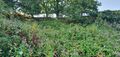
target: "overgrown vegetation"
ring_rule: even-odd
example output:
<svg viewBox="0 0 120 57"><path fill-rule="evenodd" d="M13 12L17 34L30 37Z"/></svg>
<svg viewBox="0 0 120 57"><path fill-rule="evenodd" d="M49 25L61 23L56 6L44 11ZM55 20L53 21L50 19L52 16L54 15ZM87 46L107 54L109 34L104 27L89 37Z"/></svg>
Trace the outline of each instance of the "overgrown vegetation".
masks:
<svg viewBox="0 0 120 57"><path fill-rule="evenodd" d="M98 12L98 11L97 7L101 4L98 1L94 0L35 0L37 1L31 0L14 0L16 1L10 0L0 0L0 57L120 57L120 32L120 28L119 21L120 23L119 16L119 11L108 11ZM39 21L34 19L35 18L29 18L24 15L26 15L25 13L33 15L36 14L46 14L47 16L44 17L47 17L52 13L57 15L58 16L54 19L45 19L41 20L41 18ZM58 19L63 15L68 18L66 18ZM24 12L23 15L22 15L18 13ZM88 15L83 15L86 14Z"/></svg>
<svg viewBox="0 0 120 57"><path fill-rule="evenodd" d="M117 52L119 52L120 50L119 42L120 32L109 26L105 23L100 25L101 24L94 23L87 26L84 26L80 24L72 24L74 23L68 24L64 23L59 20L55 20L49 21L51 20L46 21L36 22L37 21L32 22L24 21L25 22L18 20L14 20L0 19L0 44L1 42L0 49L0 56L6 57L7 56L24 57L22 56L29 57L66 57L105 57L115 57Z"/></svg>

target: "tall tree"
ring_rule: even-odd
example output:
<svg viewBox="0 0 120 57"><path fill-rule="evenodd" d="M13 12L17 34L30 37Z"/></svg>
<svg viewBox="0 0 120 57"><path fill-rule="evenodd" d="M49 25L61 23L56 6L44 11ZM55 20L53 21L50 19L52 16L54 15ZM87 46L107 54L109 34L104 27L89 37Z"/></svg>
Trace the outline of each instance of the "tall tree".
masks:
<svg viewBox="0 0 120 57"><path fill-rule="evenodd" d="M99 5L98 1L94 0L4 0L5 3L10 6L14 8L15 4L17 4L18 7L21 7L21 10L26 13L35 14L43 13L46 14L47 18L49 14L54 13L57 15L58 18L60 15L64 15L71 18L72 19L80 19L83 15L85 13L90 16L97 16L98 9L97 8L100 4ZM15 1L19 1L20 2L15 2Z"/></svg>
<svg viewBox="0 0 120 57"><path fill-rule="evenodd" d="M51 5L52 7L52 1L54 0L41 0L41 2L39 3L41 10L40 12L43 13L47 14L46 15L46 17L49 17L47 16L51 13L52 9Z"/></svg>
<svg viewBox="0 0 120 57"><path fill-rule="evenodd" d="M39 2L40 4L41 0L19 0L21 1L21 5L19 6L21 6L23 11L27 13L34 14L40 13L41 7L40 9Z"/></svg>
<svg viewBox="0 0 120 57"><path fill-rule="evenodd" d="M65 0L54 0L54 12L57 16L58 19L59 17L59 16L63 9L63 1Z"/></svg>
<svg viewBox="0 0 120 57"><path fill-rule="evenodd" d="M92 16L96 13L98 12L97 8L100 4L99 5L98 1L94 0L68 0L68 4L67 4L66 8L65 12L66 10L66 15L72 18L72 19L75 18L73 19L78 19L82 17L84 12L85 13L88 15Z"/></svg>

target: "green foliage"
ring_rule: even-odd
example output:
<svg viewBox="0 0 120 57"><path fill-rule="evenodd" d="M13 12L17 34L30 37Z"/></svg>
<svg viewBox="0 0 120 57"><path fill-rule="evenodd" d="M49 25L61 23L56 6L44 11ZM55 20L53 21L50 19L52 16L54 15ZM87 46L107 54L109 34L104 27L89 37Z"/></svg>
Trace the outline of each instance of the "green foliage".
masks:
<svg viewBox="0 0 120 57"><path fill-rule="evenodd" d="M99 19L96 20L96 23L86 25L84 24L89 23L96 19L91 17L96 17L98 12L97 8L100 4L95 0L35 0L37 1L31 0L20 0L19 6L22 7L22 11L33 14L41 13L45 13L47 15L53 13L54 13L59 17L60 15L64 15L71 19L79 22L80 21L82 23L73 24L75 23L70 23L68 24L61 21L66 21L64 20L48 20L37 22L33 20L27 21L21 21L14 18L12 20L4 19L1 13L0 14L0 57L115 57L119 55L120 47L119 45L120 43L119 36L120 38L120 31L116 30L107 24L104 20L99 20L103 18L111 22L114 21L118 21L119 17L119 11L112 12L110 11L100 12L100 14L98 16ZM0 11L3 12L12 12L13 6L16 4L12 1L14 0L0 0ZM83 13L86 13L90 15L88 16L83 16Z"/></svg>
<svg viewBox="0 0 120 57"><path fill-rule="evenodd" d="M34 1L36 0L20 0L21 5L18 6L22 7L23 12L29 13L32 14L36 14L40 13L41 9L39 5L39 3L42 1L38 0Z"/></svg>
<svg viewBox="0 0 120 57"><path fill-rule="evenodd" d="M68 2L67 3L67 7L66 5L65 9L66 7L65 12L67 15L68 16L72 18L70 19L78 19L82 18L83 14L85 13L89 16L96 17L97 15L98 10L97 7L101 4L97 2L99 1L93 0L72 0Z"/></svg>
<svg viewBox="0 0 120 57"><path fill-rule="evenodd" d="M1 51L0 51L0 57L16 56L15 57L19 55L19 56L22 56L20 53L21 51L24 52L24 54L23 55L26 56L26 54L25 53L28 53L26 52L27 48L25 46L23 46L24 44L20 44L21 42L20 38L19 38L19 36L16 35L11 35L11 36L9 36L7 35L7 32L4 31L0 31L0 43L1 43L0 48ZM24 51L23 51L24 48ZM25 48L26 48L26 49ZM22 49L22 50L21 49Z"/></svg>
<svg viewBox="0 0 120 57"><path fill-rule="evenodd" d="M7 5L6 4L3 0L0 0L0 15L2 11L6 9Z"/></svg>
<svg viewBox="0 0 120 57"><path fill-rule="evenodd" d="M12 56L19 57L23 56L28 57L51 57L55 56L60 57L87 57L96 56L115 57L115 52L119 52L120 51L119 40L118 42L120 33L117 31L108 26L107 24L103 23L101 25L95 23L87 26L83 26L79 24L68 24L64 23L59 20L45 21L38 22L24 21L24 22L17 20L12 20L0 19L0 25L1 23L0 30L0 44L1 42L0 49L0 56ZM24 39L20 36L24 36L25 37ZM19 32L21 33L23 34L19 34ZM10 32L12 33L7 33Z"/></svg>
<svg viewBox="0 0 120 57"><path fill-rule="evenodd" d="M97 1L95 0L35 0L37 1L31 0L32 1L26 0L19 0L19 3L17 0L16 2L12 0L5 0L5 2L9 7L14 8L15 8L14 10L19 7L21 7L21 8L20 10L26 13L33 14L31 15L35 14L39 14L41 13L46 14L46 16L47 18L49 14L56 14L58 18L64 17L63 16L63 15L72 19L82 19L83 14L86 14L90 16L95 17L97 16L98 11L97 7L101 4Z"/></svg>
<svg viewBox="0 0 120 57"><path fill-rule="evenodd" d="M119 18L120 14L120 11L118 10L113 11L109 10L106 10L99 13L99 14L102 19L108 21L106 22L114 23L115 22L120 23L120 19L119 21L120 17Z"/></svg>

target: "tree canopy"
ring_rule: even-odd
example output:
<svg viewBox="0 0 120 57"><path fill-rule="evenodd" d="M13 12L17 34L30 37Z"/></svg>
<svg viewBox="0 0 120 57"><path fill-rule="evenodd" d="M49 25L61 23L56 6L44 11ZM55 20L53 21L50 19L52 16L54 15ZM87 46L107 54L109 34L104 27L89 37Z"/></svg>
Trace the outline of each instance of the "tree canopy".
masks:
<svg viewBox="0 0 120 57"><path fill-rule="evenodd" d="M20 8L20 10L26 13L33 14L39 14L43 13L47 15L47 18L49 14L54 14L52 13L56 14L57 17L63 16L63 15L68 17L69 18L75 19L79 19L84 15L82 14L86 14L90 16L97 16L98 11L97 7L101 4L97 1L95 0L4 0L4 1L7 5L11 7L15 10L18 8Z"/></svg>

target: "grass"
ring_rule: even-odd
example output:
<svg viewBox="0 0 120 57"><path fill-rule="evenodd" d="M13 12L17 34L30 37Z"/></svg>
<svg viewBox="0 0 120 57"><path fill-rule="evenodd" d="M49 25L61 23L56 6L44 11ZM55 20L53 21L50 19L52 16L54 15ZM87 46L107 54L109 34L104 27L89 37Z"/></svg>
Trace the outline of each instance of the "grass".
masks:
<svg viewBox="0 0 120 57"><path fill-rule="evenodd" d="M2 45L0 45L0 56L3 57L7 56L24 57L22 56L29 57L116 57L117 55L116 53L120 51L120 45L119 47L120 41L119 36L120 38L120 32L109 26L108 25L107 23L98 24L96 23L90 24L86 26L84 26L81 24L75 24L71 23L69 24L62 22L59 20L55 20L49 21L51 20L42 21L38 22L34 21L23 21L25 22L18 20L14 20L0 19L0 43L2 43Z"/></svg>

